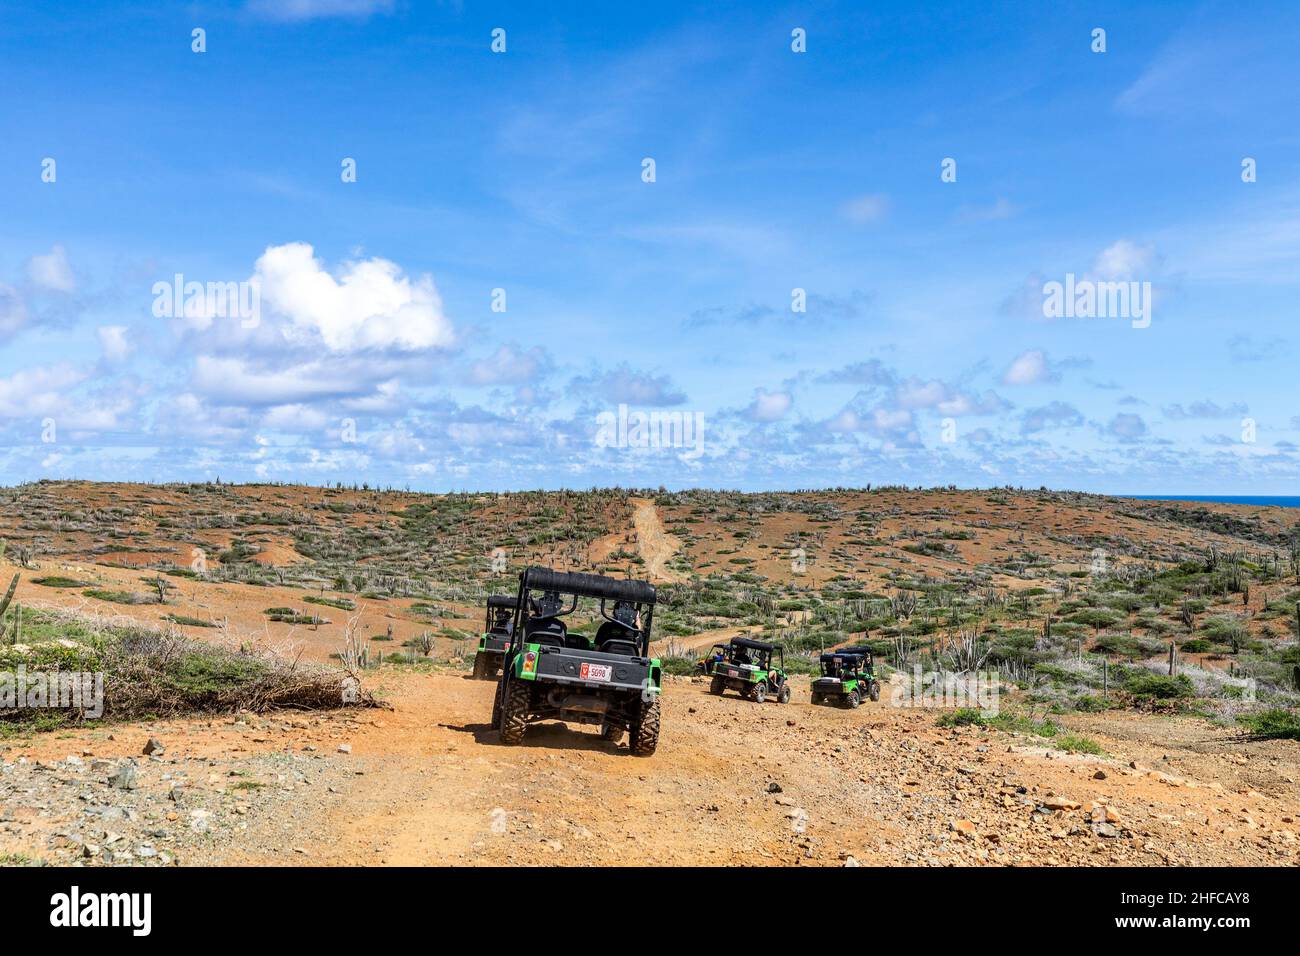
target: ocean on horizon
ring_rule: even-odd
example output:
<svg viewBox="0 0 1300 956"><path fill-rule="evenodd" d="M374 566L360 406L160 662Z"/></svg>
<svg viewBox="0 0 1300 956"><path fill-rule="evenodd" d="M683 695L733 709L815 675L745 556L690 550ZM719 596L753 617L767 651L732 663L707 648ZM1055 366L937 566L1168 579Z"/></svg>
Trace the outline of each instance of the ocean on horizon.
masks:
<svg viewBox="0 0 1300 956"><path fill-rule="evenodd" d="M1222 495L1120 495L1119 497L1142 500L1197 502L1238 504L1260 506L1274 506L1300 508L1300 496L1244 496Z"/></svg>

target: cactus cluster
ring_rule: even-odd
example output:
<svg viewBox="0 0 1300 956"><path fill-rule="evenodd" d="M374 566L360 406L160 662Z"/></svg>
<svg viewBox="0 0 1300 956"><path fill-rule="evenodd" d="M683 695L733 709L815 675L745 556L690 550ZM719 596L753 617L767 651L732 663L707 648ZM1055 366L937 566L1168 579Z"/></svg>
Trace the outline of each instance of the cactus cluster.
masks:
<svg viewBox="0 0 1300 956"><path fill-rule="evenodd" d="M13 577L4 596L0 601L0 635L3 635L3 620L16 591L20 576L17 572ZM21 607L16 607L15 611L13 633L11 643L15 643L19 640L21 631Z"/></svg>

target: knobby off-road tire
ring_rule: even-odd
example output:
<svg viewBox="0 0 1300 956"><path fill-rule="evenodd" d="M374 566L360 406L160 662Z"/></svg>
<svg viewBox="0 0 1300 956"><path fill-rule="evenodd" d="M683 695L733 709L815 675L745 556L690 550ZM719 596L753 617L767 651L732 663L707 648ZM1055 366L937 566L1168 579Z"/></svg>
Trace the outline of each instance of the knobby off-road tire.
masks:
<svg viewBox="0 0 1300 956"><path fill-rule="evenodd" d="M789 689L788 683L783 683L779 692L777 700L779 704L786 704L790 701L791 693Z"/></svg>
<svg viewBox="0 0 1300 956"><path fill-rule="evenodd" d="M857 690L853 690L846 696L846 704L849 709L854 709L858 707L861 701L859 693Z"/></svg>
<svg viewBox="0 0 1300 956"><path fill-rule="evenodd" d="M752 691L752 699L757 703L763 703L767 697L767 688L765 683L761 681L756 683Z"/></svg>
<svg viewBox="0 0 1300 956"><path fill-rule="evenodd" d="M524 681L514 680L509 683L501 709L500 732L501 743L508 745L516 745L521 743L527 726L527 716L530 704L531 689Z"/></svg>
<svg viewBox="0 0 1300 956"><path fill-rule="evenodd" d="M652 699L641 701L639 717L632 725L629 746L632 754L638 756L649 756L654 754L657 747L660 729L660 700L656 694Z"/></svg>
<svg viewBox="0 0 1300 956"><path fill-rule="evenodd" d="M823 696L814 692L811 696L811 705L820 705L823 701Z"/></svg>
<svg viewBox="0 0 1300 956"><path fill-rule="evenodd" d="M879 682L873 680L869 693L870 699L874 702L878 702L880 698L881 690Z"/></svg>
<svg viewBox="0 0 1300 956"><path fill-rule="evenodd" d="M472 678L476 680L482 680L487 679L487 669L485 655L481 653L477 653L474 660L472 674Z"/></svg>
<svg viewBox="0 0 1300 956"><path fill-rule="evenodd" d="M601 735L603 739L611 743L616 744L621 742L625 733L622 728L609 724L603 724L601 730Z"/></svg>
<svg viewBox="0 0 1300 956"><path fill-rule="evenodd" d="M723 678L719 676L714 676L711 681L710 690L711 693L717 695L721 695L725 689Z"/></svg>

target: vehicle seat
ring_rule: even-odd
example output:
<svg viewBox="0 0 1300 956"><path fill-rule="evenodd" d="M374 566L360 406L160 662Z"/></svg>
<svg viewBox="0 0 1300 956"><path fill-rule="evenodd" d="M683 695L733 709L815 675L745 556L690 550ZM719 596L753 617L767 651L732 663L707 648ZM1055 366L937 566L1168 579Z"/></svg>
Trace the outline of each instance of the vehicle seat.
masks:
<svg viewBox="0 0 1300 956"><path fill-rule="evenodd" d="M603 652L623 655L628 656L635 656L638 652L638 646L634 641L622 638L606 640L599 646L599 650Z"/></svg>
<svg viewBox="0 0 1300 956"><path fill-rule="evenodd" d="M565 645L565 639L567 635L567 628L564 622L554 617L540 617L530 619L525 626L525 638L527 642L561 647Z"/></svg>
<svg viewBox="0 0 1300 956"><path fill-rule="evenodd" d="M592 645L591 641L582 635L574 634L566 634L563 641L565 647L580 650L592 650Z"/></svg>
<svg viewBox="0 0 1300 956"><path fill-rule="evenodd" d="M594 642L596 647L603 652L622 654L632 656L637 653L637 644L635 638L637 632L616 621L605 621L598 630Z"/></svg>

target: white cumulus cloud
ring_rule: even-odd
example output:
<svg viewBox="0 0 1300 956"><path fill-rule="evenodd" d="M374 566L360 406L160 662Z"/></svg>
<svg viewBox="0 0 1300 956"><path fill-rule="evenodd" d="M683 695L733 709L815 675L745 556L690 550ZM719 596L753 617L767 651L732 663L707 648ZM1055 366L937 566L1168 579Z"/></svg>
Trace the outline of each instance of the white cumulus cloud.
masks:
<svg viewBox="0 0 1300 956"><path fill-rule="evenodd" d="M318 337L329 351L342 352L364 349L422 350L449 346L453 340L453 327L444 312L442 301L430 275L408 278L397 264L379 257L345 263L336 276L325 269L309 243L295 242L269 248L256 262L254 277L260 284L262 303L289 320L288 335L309 339Z"/></svg>

